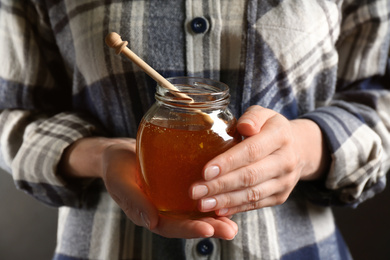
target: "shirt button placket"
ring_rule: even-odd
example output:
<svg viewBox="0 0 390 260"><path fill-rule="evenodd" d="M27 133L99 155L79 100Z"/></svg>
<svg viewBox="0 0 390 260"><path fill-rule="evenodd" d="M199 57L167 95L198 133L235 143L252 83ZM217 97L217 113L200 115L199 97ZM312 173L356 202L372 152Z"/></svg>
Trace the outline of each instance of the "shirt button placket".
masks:
<svg viewBox="0 0 390 260"><path fill-rule="evenodd" d="M210 71L209 65L205 64L205 59L209 64L210 58L204 56L209 54L204 52L204 47L207 47L210 42L211 24L209 20L203 16L199 15L197 16L192 16L187 22L186 27L187 33L186 37L187 43L187 71L190 76L199 77L210 77L209 75L205 75L203 71Z"/></svg>

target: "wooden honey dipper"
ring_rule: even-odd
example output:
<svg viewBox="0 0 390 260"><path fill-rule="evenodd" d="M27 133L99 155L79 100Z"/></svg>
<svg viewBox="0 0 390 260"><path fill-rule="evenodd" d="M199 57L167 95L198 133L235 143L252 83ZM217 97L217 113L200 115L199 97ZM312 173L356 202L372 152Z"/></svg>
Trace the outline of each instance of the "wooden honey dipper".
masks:
<svg viewBox="0 0 390 260"><path fill-rule="evenodd" d="M187 95L182 93L170 82L162 76L132 51L127 47L128 43L127 41L122 41L121 36L115 32L111 32L106 36L105 41L107 45L111 48L115 49L116 54L118 55L122 53L139 67L152 78L161 86L169 90L175 96L186 100L190 103L195 102L192 98ZM203 114L204 120L208 123L213 124L213 119L207 114L199 110L194 110L198 113Z"/></svg>

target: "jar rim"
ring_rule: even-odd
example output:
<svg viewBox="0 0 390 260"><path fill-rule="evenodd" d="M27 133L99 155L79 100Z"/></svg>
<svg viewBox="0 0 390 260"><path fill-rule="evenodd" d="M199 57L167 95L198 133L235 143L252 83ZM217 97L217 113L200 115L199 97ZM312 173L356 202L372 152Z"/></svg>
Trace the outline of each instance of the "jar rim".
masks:
<svg viewBox="0 0 390 260"><path fill-rule="evenodd" d="M214 107L223 107L228 105L230 101L229 87L224 83L207 78L195 77L172 77L167 79L179 90L169 90L157 84L157 90L155 96L156 100L164 102L166 104L183 107L201 108ZM178 97L177 93L184 94L189 98Z"/></svg>
<svg viewBox="0 0 390 260"><path fill-rule="evenodd" d="M208 78L194 77L179 76L175 77L170 77L166 79L171 83L175 85L187 85L192 87L193 88L180 89L183 91L179 91L171 90L171 92L177 92L194 95L214 95L226 93L229 93L229 88L225 83ZM192 92L189 90L194 90L194 85L195 86L201 86L205 87L206 86L211 87L210 90L214 90L209 92L205 91L201 92ZM198 90L200 89L195 89L196 90L200 91ZM201 90L205 90L207 89L203 89Z"/></svg>

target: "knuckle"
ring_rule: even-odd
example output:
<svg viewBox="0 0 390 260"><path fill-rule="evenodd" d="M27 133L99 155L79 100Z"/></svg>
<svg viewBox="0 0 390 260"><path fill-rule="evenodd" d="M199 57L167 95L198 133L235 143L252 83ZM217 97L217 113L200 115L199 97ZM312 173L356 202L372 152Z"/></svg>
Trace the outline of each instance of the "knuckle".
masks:
<svg viewBox="0 0 390 260"><path fill-rule="evenodd" d="M132 213L134 213L135 210L134 209L133 203L132 203L126 199L123 199L121 205L122 210L129 214Z"/></svg>
<svg viewBox="0 0 390 260"><path fill-rule="evenodd" d="M294 155L291 159L287 160L287 161L285 165L285 171L288 172L293 172L295 170L296 166L296 159Z"/></svg>
<svg viewBox="0 0 390 260"><path fill-rule="evenodd" d="M133 217L132 214L133 216L132 212L133 213L131 206L126 203L124 203L120 205L121 209L126 213L126 215Z"/></svg>
<svg viewBox="0 0 390 260"><path fill-rule="evenodd" d="M284 203L284 201L285 203L288 197L288 194L286 193L281 193L276 195L275 196L275 201L276 205L280 205Z"/></svg>
<svg viewBox="0 0 390 260"><path fill-rule="evenodd" d="M246 212L262 208L264 206L262 201L257 201L259 202L254 202L246 204L242 206L234 208L230 208L229 211L230 214L234 214L240 212Z"/></svg>
<svg viewBox="0 0 390 260"><path fill-rule="evenodd" d="M284 156L285 159L283 161L283 168L286 173L289 173L295 171L297 167L299 161L297 155L290 153L290 155Z"/></svg>
<svg viewBox="0 0 390 260"><path fill-rule="evenodd" d="M245 149L248 157L248 161L251 162L256 161L257 158L259 154L260 148L258 144L253 142L249 142L245 145Z"/></svg>
<svg viewBox="0 0 390 260"><path fill-rule="evenodd" d="M294 182L291 176L292 176L292 174L288 174L279 179L278 184L278 188L279 186L278 192L276 193L279 197L280 193L289 192L292 188L294 184L293 184Z"/></svg>
<svg viewBox="0 0 390 260"><path fill-rule="evenodd" d="M246 211L254 210L257 209L257 203L252 203L248 204Z"/></svg>
<svg viewBox="0 0 390 260"><path fill-rule="evenodd" d="M212 194L218 194L224 192L226 189L226 183L221 179L216 179L212 187L210 187L210 190L213 191Z"/></svg>
<svg viewBox="0 0 390 260"><path fill-rule="evenodd" d="M130 202L126 200L122 200L122 203L119 205L121 209L125 214L128 218L138 225L140 225L141 222L139 220L139 213L140 213L138 209L134 207L134 205Z"/></svg>
<svg viewBox="0 0 390 260"><path fill-rule="evenodd" d="M235 158L233 154L231 153L227 153L225 158L225 162L228 166L230 170L233 166L235 162Z"/></svg>
<svg viewBox="0 0 390 260"><path fill-rule="evenodd" d="M243 188L244 187L250 187L256 185L258 181L259 172L257 168L249 167L245 169L246 170L244 174L242 174L242 180L241 180Z"/></svg>
<svg viewBox="0 0 390 260"><path fill-rule="evenodd" d="M218 208L228 208L232 206L231 203L232 203L232 199L230 195L226 194L222 195L217 201L218 201Z"/></svg>
<svg viewBox="0 0 390 260"><path fill-rule="evenodd" d="M255 202L247 204L244 211L249 211L258 209L262 207L262 206L261 202Z"/></svg>
<svg viewBox="0 0 390 260"><path fill-rule="evenodd" d="M287 180L283 182L281 182L282 191L285 191L290 190L291 186L290 182L291 181Z"/></svg>
<svg viewBox="0 0 390 260"><path fill-rule="evenodd" d="M259 201L261 198L261 193L259 189L257 188L248 188L247 191L247 201L249 202L253 202L251 203Z"/></svg>

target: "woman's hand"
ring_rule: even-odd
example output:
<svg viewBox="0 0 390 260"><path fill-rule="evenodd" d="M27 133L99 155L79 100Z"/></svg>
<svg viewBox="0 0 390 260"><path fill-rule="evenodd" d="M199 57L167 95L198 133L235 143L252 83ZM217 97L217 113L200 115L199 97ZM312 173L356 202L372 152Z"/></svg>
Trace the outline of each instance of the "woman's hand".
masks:
<svg viewBox="0 0 390 260"><path fill-rule="evenodd" d="M205 181L195 183L190 189L190 193L193 199L199 199L199 209L204 212L215 211L218 216L228 216L240 212L272 206L284 203L299 180L311 180L319 178L328 166L329 154L323 142L322 134L319 128L313 121L302 119L289 121L283 116L274 111L258 106L251 106L238 121L237 129L246 138L240 143L208 162L205 166L203 176Z"/></svg>
<svg viewBox="0 0 390 260"><path fill-rule="evenodd" d="M77 181L77 178L89 177L96 178L102 178L110 195L124 212L130 220L137 225L146 227L153 232L165 237L176 238L188 238L215 237L225 239L233 239L238 230L236 223L226 217L212 218L205 218L197 220L188 220L174 219L164 216L159 215L157 210L144 194L137 184L136 181L137 168L136 166L135 139L113 139L94 137L92 138L85 138L75 142L65 151L60 165L62 174L67 176L68 180Z"/></svg>

